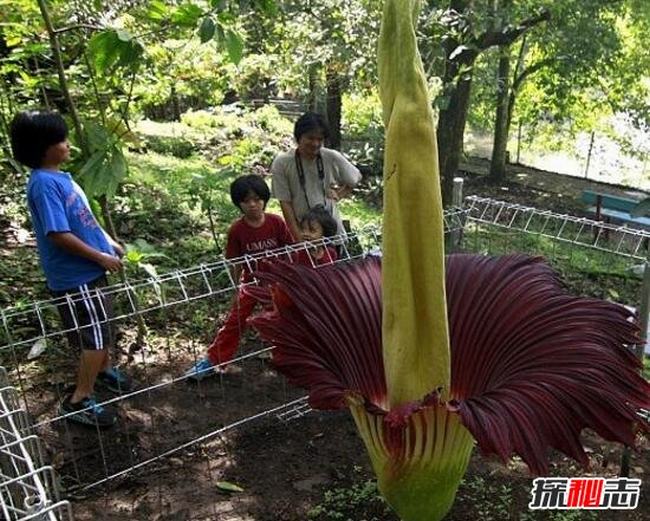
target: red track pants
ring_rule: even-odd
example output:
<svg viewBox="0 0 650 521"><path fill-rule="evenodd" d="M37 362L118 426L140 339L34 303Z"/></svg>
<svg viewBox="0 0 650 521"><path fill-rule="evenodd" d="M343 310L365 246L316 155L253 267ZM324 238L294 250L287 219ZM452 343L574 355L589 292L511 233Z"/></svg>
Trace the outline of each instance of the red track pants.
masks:
<svg viewBox="0 0 650 521"><path fill-rule="evenodd" d="M207 354L208 358L214 365L230 361L234 356L238 348L241 336L246 328L246 320L251 314L256 304L256 300L240 291L230 310L229 314L224 324L219 330L215 338L209 348Z"/></svg>

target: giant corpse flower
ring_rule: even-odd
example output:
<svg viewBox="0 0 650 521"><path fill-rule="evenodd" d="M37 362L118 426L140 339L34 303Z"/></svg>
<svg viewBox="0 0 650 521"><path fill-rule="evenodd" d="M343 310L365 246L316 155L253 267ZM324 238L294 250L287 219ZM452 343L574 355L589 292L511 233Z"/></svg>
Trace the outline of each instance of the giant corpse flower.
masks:
<svg viewBox="0 0 650 521"><path fill-rule="evenodd" d="M650 428L635 412L650 405L650 386L640 375L640 364L629 347L639 341L637 327L626 309L616 304L570 296L543 260L520 255L499 258L465 255L444 256L442 210L433 117L414 33L420 4L415 0L385 0L379 48L380 89L385 122L383 261L373 258L349 264L318 269L282 264L268 265L257 274L263 286L249 291L273 307L250 321L263 337L274 344L273 364L294 384L308 389L311 407L322 409L349 407L369 454L382 493L404 521L431 521L442 518L451 506L475 443L483 453L506 459L517 453L537 475L546 473L548 451L553 447L584 464L588 462L579 437L587 426L607 439L633 445L636 430Z"/></svg>

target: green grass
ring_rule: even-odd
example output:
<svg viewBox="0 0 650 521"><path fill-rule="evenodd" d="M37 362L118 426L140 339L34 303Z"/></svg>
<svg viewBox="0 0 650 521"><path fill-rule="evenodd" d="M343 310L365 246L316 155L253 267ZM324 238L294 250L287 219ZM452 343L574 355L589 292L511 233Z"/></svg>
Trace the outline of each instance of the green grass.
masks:
<svg viewBox="0 0 650 521"><path fill-rule="evenodd" d="M155 250L168 256L150 260L161 271L186 267L214 260L222 254L229 226L240 214L230 201L229 186L236 176L234 171L220 169L205 158L196 155L183 159L154 152L128 154L130 173L128 181L123 185L121 193L115 200L116 215L115 219L123 239L130 244L141 238L153 246ZM340 210L343 217L350 220L354 231L369 224L379 225L381 216L379 212L359 198L352 197L340 202ZM211 206L219 248L214 242L207 210L207 205ZM278 201L272 198L267 208L269 212L282 215Z"/></svg>

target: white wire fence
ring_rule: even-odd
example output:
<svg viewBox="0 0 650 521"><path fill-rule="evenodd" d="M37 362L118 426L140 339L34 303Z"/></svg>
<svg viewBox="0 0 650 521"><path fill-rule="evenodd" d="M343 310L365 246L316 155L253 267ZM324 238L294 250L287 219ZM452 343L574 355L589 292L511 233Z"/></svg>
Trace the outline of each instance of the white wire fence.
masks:
<svg viewBox="0 0 650 521"><path fill-rule="evenodd" d="M0 359L18 389L0 393L11 398L0 402L0 417L21 418L16 425L17 438L2 442L16 450L1 452L11 466L2 465L3 486L0 501L6 519L71 519L69 504L58 502L60 487L66 494L118 484L132 475L152 472L172 457L194 458L203 453L210 478L214 479L209 454L199 448L215 442L227 447L233 432L245 425L265 420L287 425L311 412L303 393L291 387L268 367L269 348L253 337L247 341L241 355L223 365L227 373L190 386L184 369L204 356L206 343L204 337L219 310L240 285L231 277L233 267L245 267L252 271L261 260L293 262L296 251L327 245L340 251L336 262L349 262L380 248L382 238L377 228L369 228L340 237L291 246L259 254L206 264L93 290L114 303L114 315L100 309L104 321L118 324L123 334L119 342L127 370L139 385L134 391L118 396L99 393L100 405L119 408L118 424L111 430L79 426L65 420L69 415L58 413L57 405L68 391L68 376L74 374L76 364L63 341L66 334L75 333L77 328L64 328L59 321L57 306L65 305L74 317L76 294L63 301L52 299L0 310ZM483 198L467 197L463 207L445 212L448 249L492 255L520 251L547 256L578 293L593 293L638 307L642 283L632 269L645 261L650 233ZM148 346L130 346L130 323L136 315L145 318L149 329ZM28 357L38 343L46 342L45 352L31 361ZM25 476L40 478L39 484L15 485ZM49 513L54 517L24 517ZM43 454L39 439L47 449ZM45 458L52 466L42 466Z"/></svg>
<svg viewBox="0 0 650 521"><path fill-rule="evenodd" d="M25 411L21 406L18 391L9 385L7 374L4 368L0 368L0 510L6 520L33 520L52 521L72 519L71 504L67 501L61 501L58 483L53 467L46 464L40 439L33 434L29 419Z"/></svg>

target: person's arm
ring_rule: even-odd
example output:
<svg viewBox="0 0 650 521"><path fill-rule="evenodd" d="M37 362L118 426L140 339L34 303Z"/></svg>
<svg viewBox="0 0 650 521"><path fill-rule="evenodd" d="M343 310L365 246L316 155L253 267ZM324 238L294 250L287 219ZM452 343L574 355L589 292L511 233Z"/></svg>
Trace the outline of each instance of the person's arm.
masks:
<svg viewBox="0 0 650 521"><path fill-rule="evenodd" d="M300 230L292 203L289 201L279 201L283 216L286 223L293 238L296 242L300 241Z"/></svg>
<svg viewBox="0 0 650 521"><path fill-rule="evenodd" d="M225 255L226 260L232 260L241 257L243 253L239 238L241 232L241 228L239 224L239 220L235 220L231 225L228 231ZM240 284L243 268L242 264L230 264L229 268L232 279L235 285ZM236 301L239 291L234 291L232 302Z"/></svg>
<svg viewBox="0 0 650 521"><path fill-rule="evenodd" d="M337 174L335 177L337 182L337 186L330 189L330 197L336 200L340 200L346 197L352 193L354 187L357 185L361 178L361 173L347 158L337 151L333 151Z"/></svg>
<svg viewBox="0 0 650 521"><path fill-rule="evenodd" d="M109 233L102 229L103 232L106 238L109 243L113 248L116 254L119 258L123 257L125 253L124 247L114 239L113 238Z"/></svg>
<svg viewBox="0 0 650 521"><path fill-rule="evenodd" d="M92 261L96 263L106 270L112 273L118 272L122 267L122 262L119 258L92 248L72 233L70 232L50 232L47 236L56 246L64 250L68 253L82 257Z"/></svg>

